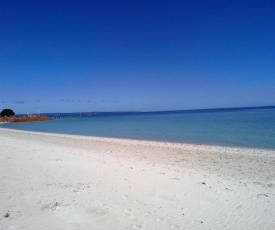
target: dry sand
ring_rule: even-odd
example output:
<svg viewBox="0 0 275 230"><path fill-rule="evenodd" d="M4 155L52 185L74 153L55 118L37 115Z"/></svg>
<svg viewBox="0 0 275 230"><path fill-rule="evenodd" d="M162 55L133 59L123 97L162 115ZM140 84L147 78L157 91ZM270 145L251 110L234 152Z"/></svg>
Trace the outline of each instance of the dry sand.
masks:
<svg viewBox="0 0 275 230"><path fill-rule="evenodd" d="M275 151L266 150L183 144L102 138L38 133L0 129L0 229L90 229L94 230L107 229L239 229L275 229Z"/></svg>

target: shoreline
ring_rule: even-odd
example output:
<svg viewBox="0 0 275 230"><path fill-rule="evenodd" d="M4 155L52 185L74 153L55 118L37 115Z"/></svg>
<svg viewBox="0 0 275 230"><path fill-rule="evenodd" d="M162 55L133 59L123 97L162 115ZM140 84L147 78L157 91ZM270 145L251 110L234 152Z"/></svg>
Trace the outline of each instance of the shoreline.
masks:
<svg viewBox="0 0 275 230"><path fill-rule="evenodd" d="M275 225L273 214L275 210L275 167L274 151L258 150L186 144L92 137L60 134L40 133L0 128L0 208L0 229L36 229L39 223L39 229L164 229L273 229Z"/></svg>
<svg viewBox="0 0 275 230"><path fill-rule="evenodd" d="M200 148L214 148L221 151L225 151L229 153L237 153L237 151L239 155L241 150L243 155L244 154L258 155L263 153L267 155L265 156L275 157L275 149L269 148L248 147L244 146L232 146L220 145L210 144L198 143L180 142L164 141L152 140L138 139L114 137L109 137L93 136L87 135L67 134L57 133L43 132L23 130L8 128L1 127L0 123L0 130L4 130L17 132L21 133L36 134L48 136L64 137L71 138L81 138L86 140L90 139L91 140L100 140L110 142L132 142L136 144L138 142L142 145L147 145L149 144L157 146L169 145L174 146L180 147L185 146L191 148L196 148L198 151Z"/></svg>

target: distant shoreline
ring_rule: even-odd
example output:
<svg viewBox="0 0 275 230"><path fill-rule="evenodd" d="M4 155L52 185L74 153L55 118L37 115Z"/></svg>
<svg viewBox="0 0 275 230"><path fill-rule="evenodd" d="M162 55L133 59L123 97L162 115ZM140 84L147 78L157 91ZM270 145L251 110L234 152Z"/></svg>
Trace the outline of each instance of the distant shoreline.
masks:
<svg viewBox="0 0 275 230"><path fill-rule="evenodd" d="M250 107L238 107L218 108L212 108L192 109L188 109L170 110L142 111L95 111L91 112L85 111L65 112L52 112L42 113L45 115L51 117L56 117L60 115L64 116L69 115L67 116L76 115L79 117L84 116L104 115L113 114L136 114L163 113L198 113L203 112L201 113L208 112L216 112L223 111L221 112L229 111L227 112L233 111L252 110L271 109L275 109L275 106L258 106L252 107L254 106ZM21 116L26 116L26 114L18 114Z"/></svg>
<svg viewBox="0 0 275 230"><path fill-rule="evenodd" d="M5 123L22 122L28 122L41 121L52 120L52 118L42 115L44 116L16 116L10 117L0 118L0 123Z"/></svg>

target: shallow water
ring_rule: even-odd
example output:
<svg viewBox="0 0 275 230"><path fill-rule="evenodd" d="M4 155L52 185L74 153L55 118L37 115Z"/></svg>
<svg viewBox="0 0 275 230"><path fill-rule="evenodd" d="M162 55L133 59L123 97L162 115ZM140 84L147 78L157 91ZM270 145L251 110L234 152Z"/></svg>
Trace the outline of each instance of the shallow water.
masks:
<svg viewBox="0 0 275 230"><path fill-rule="evenodd" d="M231 146L252 147L267 148L275 149L275 108L267 109L234 109L187 111L170 112L148 113L124 113L96 114L89 117L58 119L51 121L24 123L16 123L2 124L1 127L24 130L69 134L86 135L106 137L113 137L152 140L178 142L182 142L208 144ZM60 116L56 114L53 116Z"/></svg>

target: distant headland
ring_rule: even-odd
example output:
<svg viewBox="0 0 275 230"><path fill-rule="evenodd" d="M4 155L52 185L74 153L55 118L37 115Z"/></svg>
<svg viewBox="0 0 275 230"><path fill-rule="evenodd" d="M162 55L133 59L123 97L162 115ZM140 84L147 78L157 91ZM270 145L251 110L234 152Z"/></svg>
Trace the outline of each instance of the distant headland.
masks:
<svg viewBox="0 0 275 230"><path fill-rule="evenodd" d="M3 109L0 115L0 122L27 122L40 121L51 120L53 119L45 115L35 115L19 116L15 116L15 113L10 109Z"/></svg>
<svg viewBox="0 0 275 230"><path fill-rule="evenodd" d="M27 122L42 121L51 120L53 119L47 116L41 115L39 116L20 116L6 117L2 117L0 118L0 122Z"/></svg>

